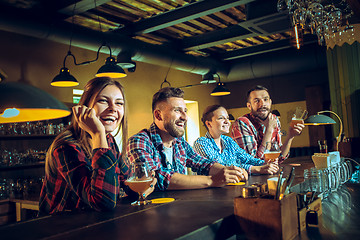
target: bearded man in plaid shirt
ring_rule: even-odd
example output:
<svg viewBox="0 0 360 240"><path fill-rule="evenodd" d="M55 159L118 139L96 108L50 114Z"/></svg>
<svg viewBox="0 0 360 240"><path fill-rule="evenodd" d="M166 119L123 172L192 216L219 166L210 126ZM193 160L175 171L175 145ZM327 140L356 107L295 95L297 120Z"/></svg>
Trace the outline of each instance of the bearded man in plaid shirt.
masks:
<svg viewBox="0 0 360 240"><path fill-rule="evenodd" d="M187 119L187 109L183 96L184 92L178 88L167 87L159 90L153 97L152 108L154 121L151 125L149 129L144 129L129 139L127 149L127 154L129 162L138 161L147 162L156 175L158 181L157 182L156 188L160 190L175 189L195 189L211 187L221 187L229 183L234 183L249 178L246 170L235 166L227 167L208 159L204 158L195 152L189 144L182 137L185 131L185 127ZM187 166L199 175L186 175Z"/></svg>
<svg viewBox="0 0 360 240"><path fill-rule="evenodd" d="M231 136L238 144L242 148L248 153L253 156L260 159L264 159L264 153L266 149L266 142L276 142L280 148L281 152L278 162L280 163L288 157L290 148L294 137L300 135L305 125L298 123L293 127L289 127L289 133L283 145L281 141L281 128L279 119L275 115L270 112L272 102L267 88L258 85L248 91L247 96L247 107L251 112L243 116L238 118L232 126Z"/></svg>

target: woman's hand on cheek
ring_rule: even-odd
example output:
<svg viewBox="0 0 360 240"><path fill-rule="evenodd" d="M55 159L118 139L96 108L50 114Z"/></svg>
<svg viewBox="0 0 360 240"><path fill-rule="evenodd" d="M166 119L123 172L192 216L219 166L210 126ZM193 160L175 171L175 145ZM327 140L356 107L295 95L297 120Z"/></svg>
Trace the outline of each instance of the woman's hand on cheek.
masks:
<svg viewBox="0 0 360 240"><path fill-rule="evenodd" d="M92 137L97 134L101 133L105 133L105 128L99 119L96 115L96 113L95 109L86 107L87 106L83 106L77 105L79 106L75 106L72 108L75 119L78 123L80 127L81 128L85 131L89 133Z"/></svg>

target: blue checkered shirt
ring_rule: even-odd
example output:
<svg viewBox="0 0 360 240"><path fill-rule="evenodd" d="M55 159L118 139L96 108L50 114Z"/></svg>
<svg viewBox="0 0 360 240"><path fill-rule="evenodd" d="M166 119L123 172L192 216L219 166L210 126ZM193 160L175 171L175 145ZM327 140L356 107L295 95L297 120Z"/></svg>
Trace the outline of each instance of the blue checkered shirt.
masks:
<svg viewBox="0 0 360 240"><path fill-rule="evenodd" d="M210 169L214 163L212 160L207 159L196 153L190 145L182 138L176 138L173 143L173 162L170 167L165 157L163 142L160 136L158 127L153 123L149 129L144 129L130 138L127 147L127 155L130 162L139 161L148 162L150 168L155 171L157 179L157 189L162 190L166 190L170 184L171 176L175 173L186 174L186 167L190 167L195 172L200 175L208 175Z"/></svg>
<svg viewBox="0 0 360 240"><path fill-rule="evenodd" d="M211 159L223 165L228 166L232 165L243 168L250 173L251 166L258 166L263 165L266 161L255 158L245 152L246 151L238 146L236 142L231 138L221 134L222 153L211 136L208 131L205 136L206 137L201 137L197 139L194 143L194 150L204 157Z"/></svg>

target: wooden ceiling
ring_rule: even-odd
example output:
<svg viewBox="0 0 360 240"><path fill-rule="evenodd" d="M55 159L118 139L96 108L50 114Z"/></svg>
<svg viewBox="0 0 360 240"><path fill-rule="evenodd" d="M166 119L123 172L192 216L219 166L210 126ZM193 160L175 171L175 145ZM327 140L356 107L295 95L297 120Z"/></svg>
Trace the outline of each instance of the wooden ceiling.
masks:
<svg viewBox="0 0 360 240"><path fill-rule="evenodd" d="M29 18L46 23L64 23L77 25L97 31L108 32L118 35L122 35L151 44L158 45L190 55L207 57L222 61L232 60L252 55L290 47L289 39L291 34L288 14L277 12L276 6L277 0L77 0L59 0L55 1L41 0L0 0L0 12L11 13L23 18ZM314 42L315 37L309 34L304 37L304 41Z"/></svg>

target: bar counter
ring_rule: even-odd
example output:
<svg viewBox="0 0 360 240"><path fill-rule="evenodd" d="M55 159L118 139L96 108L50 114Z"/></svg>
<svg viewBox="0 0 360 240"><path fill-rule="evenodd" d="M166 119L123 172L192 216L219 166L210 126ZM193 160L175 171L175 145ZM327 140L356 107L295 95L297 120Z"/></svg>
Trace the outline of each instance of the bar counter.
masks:
<svg viewBox="0 0 360 240"><path fill-rule="evenodd" d="M231 238L246 239L241 228L234 215L234 198L240 196L242 186L228 186L221 188L213 188L198 190L155 192L150 195L148 199L163 197L176 198L173 202L161 204L150 204L146 206L130 206L132 200L124 198L112 212L71 212L55 216L48 216L14 224L0 227L0 233L1 239L77 239L190 239L226 239ZM329 197L323 200L323 214L320 218L319 227L310 227L297 236L297 239L357 239L360 234L359 224L360 220L360 184L354 184L346 183L335 192L331 193ZM300 183L303 169L312 166L312 161L308 158L295 160L302 165L295 168L296 178L294 183ZM259 176L251 176L247 184L266 182L266 179L274 176L263 175ZM287 163L292 163L291 158Z"/></svg>

